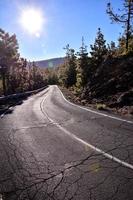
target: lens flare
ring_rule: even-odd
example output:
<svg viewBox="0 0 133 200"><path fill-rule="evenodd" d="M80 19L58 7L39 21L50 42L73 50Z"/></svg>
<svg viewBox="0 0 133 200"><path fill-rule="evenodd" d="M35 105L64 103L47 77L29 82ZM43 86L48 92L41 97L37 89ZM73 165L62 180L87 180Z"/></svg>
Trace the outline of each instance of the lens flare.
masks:
<svg viewBox="0 0 133 200"><path fill-rule="evenodd" d="M26 9L22 11L20 19L20 22L24 29L30 33L30 34L34 34L36 37L40 37L40 33L41 33L44 21L43 15L42 15L41 11L33 9L34 8L29 8L31 9Z"/></svg>

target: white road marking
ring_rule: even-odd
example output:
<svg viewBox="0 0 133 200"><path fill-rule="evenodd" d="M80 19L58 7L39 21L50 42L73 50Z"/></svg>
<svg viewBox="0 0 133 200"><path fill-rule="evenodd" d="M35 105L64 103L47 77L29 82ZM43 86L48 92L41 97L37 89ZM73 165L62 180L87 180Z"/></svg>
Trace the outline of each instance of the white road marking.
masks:
<svg viewBox="0 0 133 200"><path fill-rule="evenodd" d="M3 118L8 111L13 109L13 106L9 107L8 108L8 109L0 115L1 118Z"/></svg>
<svg viewBox="0 0 133 200"><path fill-rule="evenodd" d="M46 116L47 116L48 120L56 126L65 133L75 140L90 148L95 151L99 153L105 157L111 160L116 162L121 165L125 167L133 170L133 165L121 160L114 156L109 154L106 152L98 148L83 140L78 137L72 133L67 130L58 123L53 120L53 119L49 117L47 113L45 112L43 108L42 109L43 111ZM47 94L43 101L43 104L44 102L48 96L48 94ZM64 99L66 100L65 97ZM71 104L74 105L76 104ZM80 107L79 105L78 107Z"/></svg>
<svg viewBox="0 0 133 200"><path fill-rule="evenodd" d="M13 109L13 106L9 106L11 107L7 107L9 108L1 114L0 117L1 118L3 118L7 112L11 109ZM36 94L36 96L41 94L42 92L43 94L43 91L39 91L41 92L34 94L35 96ZM45 92L47 92L49 88L47 88L46 87ZM33 95L28 97L30 98L29 99L33 98Z"/></svg>
<svg viewBox="0 0 133 200"><path fill-rule="evenodd" d="M66 99L61 91L58 87L59 86L56 86L60 92L64 100L68 103L74 106L84 110L88 111L92 113L106 117L120 121L128 123L133 124L133 121L128 120L113 116L109 115L96 111L92 110L88 108L83 107L75 104L71 102Z"/></svg>
<svg viewBox="0 0 133 200"><path fill-rule="evenodd" d="M0 115L1 118L3 118L5 114L6 113L4 113Z"/></svg>

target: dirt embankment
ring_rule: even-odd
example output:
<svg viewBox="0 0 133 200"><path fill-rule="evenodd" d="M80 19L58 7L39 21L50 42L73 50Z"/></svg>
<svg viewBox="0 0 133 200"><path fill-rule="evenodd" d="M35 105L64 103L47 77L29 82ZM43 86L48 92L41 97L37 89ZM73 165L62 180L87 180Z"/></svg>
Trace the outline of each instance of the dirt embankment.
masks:
<svg viewBox="0 0 133 200"><path fill-rule="evenodd" d="M90 108L104 111L105 113L116 114L120 116L125 117L129 119L133 120L133 106L129 106L117 107L110 107L107 105L103 103L89 103L86 99L82 99L74 94L74 93L71 89L63 88L65 87L60 87L60 88L66 99L73 103Z"/></svg>
<svg viewBox="0 0 133 200"><path fill-rule="evenodd" d="M93 75L82 92L80 96L75 95L75 94L72 89L70 89L62 88L62 90L67 99L77 104L88 106L94 108L101 110L104 110L108 112L113 112L123 116L123 115L129 117L133 118L133 56L121 56L123 57L111 58L107 58L97 70Z"/></svg>

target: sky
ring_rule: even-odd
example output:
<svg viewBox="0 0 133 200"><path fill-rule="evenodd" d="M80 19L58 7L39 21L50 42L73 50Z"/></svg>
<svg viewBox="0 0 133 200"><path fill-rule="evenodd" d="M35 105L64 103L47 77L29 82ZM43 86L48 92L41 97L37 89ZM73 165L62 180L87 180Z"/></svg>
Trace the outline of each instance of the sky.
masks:
<svg viewBox="0 0 133 200"><path fill-rule="evenodd" d="M121 25L115 24L111 24L109 17L106 13L106 6L109 0L4 0L0 0L0 27L10 34L16 34L19 45L19 49L20 55L28 60L32 61L50 59L48 58L63 57L65 54L64 47L68 44L77 51L81 45L81 39L83 35L84 37L85 43L88 47L88 52L90 49L90 44L94 44L94 42L98 28L100 27L104 35L107 42L114 41L116 42L119 36L123 31ZM23 20L22 24L22 17L25 10L34 10L34 13L39 13L42 20L41 26L36 33L32 33L26 29L25 24L32 21L33 30L34 32L34 25L38 24L36 15L31 17L27 16L27 20ZM122 4L122 0L110 0L113 6L116 11Z"/></svg>

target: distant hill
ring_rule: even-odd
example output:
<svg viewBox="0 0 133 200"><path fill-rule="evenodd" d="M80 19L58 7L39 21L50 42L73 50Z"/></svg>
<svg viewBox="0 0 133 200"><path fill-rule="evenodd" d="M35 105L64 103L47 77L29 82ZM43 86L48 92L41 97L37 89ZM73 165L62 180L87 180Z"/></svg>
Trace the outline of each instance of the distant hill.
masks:
<svg viewBox="0 0 133 200"><path fill-rule="evenodd" d="M53 68L57 67L62 64L64 63L65 59L64 57L59 57L61 58L55 58L44 60L39 61L35 61L35 63L38 67L43 68Z"/></svg>

